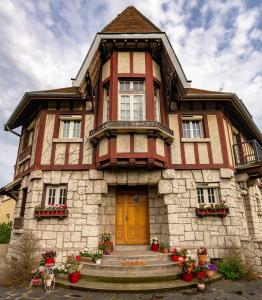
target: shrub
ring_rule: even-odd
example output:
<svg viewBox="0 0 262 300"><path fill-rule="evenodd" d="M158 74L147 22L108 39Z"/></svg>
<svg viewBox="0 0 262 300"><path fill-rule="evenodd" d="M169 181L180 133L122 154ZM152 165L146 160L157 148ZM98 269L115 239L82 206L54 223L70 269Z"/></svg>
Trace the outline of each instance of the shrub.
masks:
<svg viewBox="0 0 262 300"><path fill-rule="evenodd" d="M247 271L247 269L244 263L241 258L241 252L237 246L232 243L232 244L227 251L224 258L222 262L218 263L218 269L220 273L222 273L225 278L231 280L238 280L242 278L246 275Z"/></svg>
<svg viewBox="0 0 262 300"><path fill-rule="evenodd" d="M11 234L12 224L11 222L7 223L1 223L0 226L0 244L2 244L9 243Z"/></svg>

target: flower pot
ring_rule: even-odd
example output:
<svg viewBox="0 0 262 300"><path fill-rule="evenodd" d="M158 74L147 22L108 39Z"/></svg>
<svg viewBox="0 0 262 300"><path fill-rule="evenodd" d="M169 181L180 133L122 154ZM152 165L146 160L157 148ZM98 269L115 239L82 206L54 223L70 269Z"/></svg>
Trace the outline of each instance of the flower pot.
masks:
<svg viewBox="0 0 262 300"><path fill-rule="evenodd" d="M50 266L54 264L55 262L54 258L47 258L45 261L45 265L48 266Z"/></svg>
<svg viewBox="0 0 262 300"><path fill-rule="evenodd" d="M198 278L205 278L206 276L206 271L198 271L200 272L195 272L193 273L193 277Z"/></svg>
<svg viewBox="0 0 262 300"><path fill-rule="evenodd" d="M161 252L167 254L169 253L169 249L167 248L163 248L162 247Z"/></svg>
<svg viewBox="0 0 262 300"><path fill-rule="evenodd" d="M198 283L197 286L198 290L202 292L203 291L204 291L206 287L205 283Z"/></svg>
<svg viewBox="0 0 262 300"><path fill-rule="evenodd" d="M69 281L72 283L77 283L79 281L80 277L80 272L76 272L69 274Z"/></svg>
<svg viewBox="0 0 262 300"><path fill-rule="evenodd" d="M171 258L172 261L177 262L179 260L180 256L176 255L172 255Z"/></svg>
<svg viewBox="0 0 262 300"><path fill-rule="evenodd" d="M32 285L37 286L41 284L41 282L40 278L35 278L33 279L32 280Z"/></svg>
<svg viewBox="0 0 262 300"><path fill-rule="evenodd" d="M98 265L100 265L102 261L101 262L101 258L98 259L94 262Z"/></svg>
<svg viewBox="0 0 262 300"><path fill-rule="evenodd" d="M215 272L216 271L211 270L207 270L206 273L206 274L208 278L212 278L214 276Z"/></svg>
<svg viewBox="0 0 262 300"><path fill-rule="evenodd" d="M206 254L204 255L198 255L199 264L202 265L206 264L207 260L207 255Z"/></svg>
<svg viewBox="0 0 262 300"><path fill-rule="evenodd" d="M189 282L193 280L193 274L191 273L183 273L183 280L187 282Z"/></svg>
<svg viewBox="0 0 262 300"><path fill-rule="evenodd" d="M151 246L151 250L157 252L159 249L159 244L157 243L153 243Z"/></svg>

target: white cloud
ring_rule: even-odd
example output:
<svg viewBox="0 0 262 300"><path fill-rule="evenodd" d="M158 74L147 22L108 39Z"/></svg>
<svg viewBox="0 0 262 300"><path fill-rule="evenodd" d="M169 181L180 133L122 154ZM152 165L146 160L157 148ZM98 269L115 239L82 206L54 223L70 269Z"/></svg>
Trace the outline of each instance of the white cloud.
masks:
<svg viewBox="0 0 262 300"><path fill-rule="evenodd" d="M65 1L61 0L22 1L14 0L1 0L0 5L0 70L3 75L0 84L0 118L2 126L23 95L25 91L66 86L71 85L70 78L75 76L94 37L96 32L100 30L128 5L133 4L159 27L168 34L178 57L188 78L192 80L192 86L200 88L219 90L222 86L225 91L236 92L250 110L259 126L262 127L262 111L260 103L260 95L262 84L261 28L257 24L261 18L262 5L247 7L248 1L241 0L221 1L206 0L203 5L201 0L190 1L182 0L151 0L137 1L92 0L88 1L82 0ZM17 143L14 137L10 138L10 133L1 133L0 152L0 167L3 175L0 180L0 185L10 180L15 160ZM8 157L1 154L8 153Z"/></svg>

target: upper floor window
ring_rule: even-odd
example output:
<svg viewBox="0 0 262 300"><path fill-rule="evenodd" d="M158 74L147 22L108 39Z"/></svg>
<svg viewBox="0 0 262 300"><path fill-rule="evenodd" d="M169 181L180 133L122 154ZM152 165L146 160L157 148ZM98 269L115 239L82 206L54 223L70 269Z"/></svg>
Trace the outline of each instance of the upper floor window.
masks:
<svg viewBox="0 0 262 300"><path fill-rule="evenodd" d="M203 129L203 124L202 120L183 120L182 123L183 137L186 138L204 138Z"/></svg>
<svg viewBox="0 0 262 300"><path fill-rule="evenodd" d="M218 188L210 187L205 188L201 187L198 187L197 189L197 193L198 203L201 204L213 204L218 202L219 198Z"/></svg>
<svg viewBox="0 0 262 300"><path fill-rule="evenodd" d="M145 119L145 100L144 85L144 81L119 81L119 119L123 121L141 121Z"/></svg>
<svg viewBox="0 0 262 300"><path fill-rule="evenodd" d="M109 120L109 87L108 85L104 87L104 98L103 115L103 121L106 122Z"/></svg>
<svg viewBox="0 0 262 300"><path fill-rule="evenodd" d="M62 138L79 138L80 136L80 129L81 121L79 120L62 120Z"/></svg>
<svg viewBox="0 0 262 300"><path fill-rule="evenodd" d="M160 122L160 104L159 89L156 87L154 87L154 102L155 116L155 120L159 122Z"/></svg>
<svg viewBox="0 0 262 300"><path fill-rule="evenodd" d="M65 185L57 186L52 185L48 185L46 191L46 193L45 206L64 205L66 204L66 201L67 189Z"/></svg>

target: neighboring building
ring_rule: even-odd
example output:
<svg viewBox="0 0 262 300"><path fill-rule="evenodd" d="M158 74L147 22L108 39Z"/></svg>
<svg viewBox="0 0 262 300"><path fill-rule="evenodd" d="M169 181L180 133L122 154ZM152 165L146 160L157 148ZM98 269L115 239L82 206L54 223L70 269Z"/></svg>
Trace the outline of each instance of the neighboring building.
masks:
<svg viewBox="0 0 262 300"><path fill-rule="evenodd" d="M262 237L262 206L260 190L256 183L261 176L262 142L261 134L243 103L234 93L202 90L191 87L165 33L160 30L133 7L129 7L97 34L71 87L26 93L5 125L5 130L12 131L22 125L14 182L1 189L1 193L12 195L16 202L14 226L8 256L14 256L16 239L24 232L30 230L40 238L42 249L57 249L60 260L70 252L97 247L99 234L105 231L112 233L116 244L149 244L151 237L158 236L160 240L182 247L193 248L203 245L207 246L211 257L221 257L231 240L244 250L247 259L251 255L249 249L260 249ZM196 214L196 208L203 204L216 205L220 200L225 201L229 208L229 214L224 217L214 216L201 217ZM60 215L42 212L44 208L54 204L64 206ZM255 250L253 261L261 271L261 259ZM41 206L42 210L35 210L35 206Z"/></svg>
<svg viewBox="0 0 262 300"><path fill-rule="evenodd" d="M16 201L8 196L0 195L0 224L3 223L8 223L12 221L13 221L14 212L16 204Z"/></svg>

